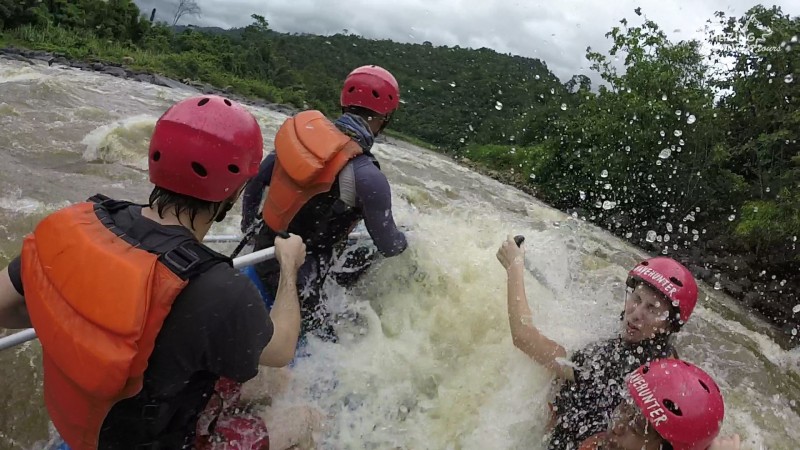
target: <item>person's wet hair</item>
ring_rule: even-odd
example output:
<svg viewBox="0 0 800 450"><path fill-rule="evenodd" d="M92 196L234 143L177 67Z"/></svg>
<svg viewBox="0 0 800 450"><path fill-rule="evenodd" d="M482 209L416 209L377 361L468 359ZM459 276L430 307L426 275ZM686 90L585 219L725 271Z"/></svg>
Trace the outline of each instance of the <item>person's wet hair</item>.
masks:
<svg viewBox="0 0 800 450"><path fill-rule="evenodd" d="M379 114L366 108L361 107L357 106L349 106L341 109L343 113L353 114L361 117L366 120L375 119L382 119L386 122L389 122L391 118L391 115L385 116Z"/></svg>
<svg viewBox="0 0 800 450"><path fill-rule="evenodd" d="M175 214L179 219L183 213L188 213L190 222L189 224L182 224L194 229L193 225L197 215L203 212L210 213L213 219L227 201L217 202L209 202L185 195L173 192L169 190L156 186L152 191L149 198L149 207L154 209L163 220L165 211L173 208Z"/></svg>

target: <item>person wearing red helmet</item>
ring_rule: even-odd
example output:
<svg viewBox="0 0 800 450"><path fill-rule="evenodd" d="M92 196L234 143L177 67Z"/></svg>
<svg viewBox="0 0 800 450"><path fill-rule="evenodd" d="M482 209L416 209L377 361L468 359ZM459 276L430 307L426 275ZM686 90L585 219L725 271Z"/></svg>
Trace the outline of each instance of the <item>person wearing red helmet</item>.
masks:
<svg viewBox="0 0 800 450"><path fill-rule="evenodd" d="M275 151L269 154L262 163L258 175L247 187L243 195L242 216L242 232L254 235L255 250L271 246L277 233L287 231L302 236L308 247L308 256L300 272L304 331L312 331L322 339L336 340L324 305L322 287L331 270L331 261L353 228L362 220L378 252L386 257L396 256L407 248L405 233L398 230L393 217L390 185L371 149L375 139L387 125L400 103L399 84L390 72L378 66L364 66L355 69L346 77L340 96L342 115L332 123L318 111L304 111L286 120L275 136ZM256 266L257 276L270 295L276 290L278 267L269 261ZM361 248L348 253L344 266L364 268L376 255L373 248ZM333 274L338 282L347 284L354 280L345 281Z"/></svg>
<svg viewBox="0 0 800 450"><path fill-rule="evenodd" d="M611 415L611 420L607 430L593 436L581 443L579 450L739 450L739 436L718 437L724 417L724 402L719 387L707 373L695 365L675 359L666 358L656 360L641 366L625 378L622 400Z"/></svg>
<svg viewBox="0 0 800 450"><path fill-rule="evenodd" d="M629 272L620 333L618 337L592 344L572 354L568 362L565 348L545 336L534 326L524 287L524 250L510 238L498 249L497 257L508 273L508 315L514 345L553 373L562 383L551 404L553 415L548 446L550 450L575 448L578 443L605 428L607 416L621 400L618 389L626 375L642 364L657 359L677 355L673 345L673 336L689 319L697 303L698 288L693 276L683 265L670 258L656 257L641 262Z"/></svg>
<svg viewBox="0 0 800 450"><path fill-rule="evenodd" d="M65 448L76 450L130 448L191 448L199 416L221 378L241 383L256 376L259 365L282 367L292 361L301 324L295 279L306 249L299 236L276 239L276 256L281 266L281 283L274 308L268 313L254 285L232 268L232 260L201 244L214 221L219 221L235 203L248 179L256 174L263 152L262 132L254 117L243 107L217 95L187 98L168 109L155 124L148 155L150 180L154 185L148 204L141 205L97 195L86 201L60 210L44 218L24 240L21 253L0 275L0 328L34 327L42 346L45 404Z"/></svg>

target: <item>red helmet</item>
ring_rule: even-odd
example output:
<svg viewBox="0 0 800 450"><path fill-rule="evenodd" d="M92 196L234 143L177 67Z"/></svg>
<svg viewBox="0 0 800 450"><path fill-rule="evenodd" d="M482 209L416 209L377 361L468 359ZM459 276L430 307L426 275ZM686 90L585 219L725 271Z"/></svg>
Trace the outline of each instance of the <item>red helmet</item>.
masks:
<svg viewBox="0 0 800 450"><path fill-rule="evenodd" d="M263 155L263 139L259 125L253 115L242 106L222 97L209 95L184 99L170 108L157 121L151 140L149 151L149 167L150 181L157 186L174 192L210 202L219 202L228 198L249 179L256 175Z"/></svg>
<svg viewBox="0 0 800 450"><path fill-rule="evenodd" d="M396 110L399 104L399 86L394 76L386 70L378 66L373 65L359 67L351 72L345 80L341 94L340 101L342 107L355 106L362 107L382 115L387 115Z"/></svg>
<svg viewBox="0 0 800 450"><path fill-rule="evenodd" d="M661 292L679 308L681 322L686 323L691 315L697 303L698 293L698 288L694 278L690 271L680 263L670 258L664 257L655 257L642 262L629 272L628 285L634 287L636 281L644 282Z"/></svg>
<svg viewBox="0 0 800 450"><path fill-rule="evenodd" d="M707 373L690 363L675 359L660 359L640 367L626 378L627 389L634 401L660 436L672 445L674 450L706 450L719 433L724 416L724 402L719 387Z"/></svg>

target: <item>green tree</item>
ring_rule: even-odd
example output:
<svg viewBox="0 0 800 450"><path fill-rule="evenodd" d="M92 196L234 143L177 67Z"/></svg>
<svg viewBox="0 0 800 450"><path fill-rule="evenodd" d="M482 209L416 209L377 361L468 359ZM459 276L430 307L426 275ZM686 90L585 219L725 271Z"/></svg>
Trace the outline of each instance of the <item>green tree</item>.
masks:
<svg viewBox="0 0 800 450"><path fill-rule="evenodd" d="M717 60L732 63L732 68L715 74L714 83L721 90L720 113L724 115L729 131L725 136L726 145L730 148L730 168L744 179L748 186L747 195L738 211L740 220L736 222L736 233L745 239L746 244L761 254L793 250L796 237L800 232L800 220L797 213L800 209L800 130L800 54L797 38L800 33L800 19L783 14L777 6L769 9L757 5L740 18L728 17L718 12L716 18L723 27L721 32L709 32L709 41L715 44L713 55Z"/></svg>

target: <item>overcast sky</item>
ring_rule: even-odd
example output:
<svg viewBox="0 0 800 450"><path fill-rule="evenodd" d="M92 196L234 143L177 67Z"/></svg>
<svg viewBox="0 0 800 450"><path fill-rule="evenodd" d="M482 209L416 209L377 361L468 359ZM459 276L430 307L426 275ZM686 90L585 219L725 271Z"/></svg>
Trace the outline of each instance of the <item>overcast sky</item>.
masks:
<svg viewBox="0 0 800 450"><path fill-rule="evenodd" d="M500 52L538 58L544 61L555 74L565 81L574 74L591 74L584 54L587 46L606 51L610 46L604 35L624 17L637 24L642 22L634 13L634 8L641 7L644 15L658 24L674 40L701 37L706 20L712 19L715 11L724 11L728 15L740 16L757 3L753 0L569 0L557 2L495 0L196 0L203 11L201 18L187 17L178 23L228 28L247 25L252 22L249 15L256 13L265 16L273 30L284 32L298 32L320 34L334 34L345 30L369 38L386 38L402 42L430 41L434 44L477 48L488 47ZM147 14L154 7L158 9L157 18L170 21L178 0L134 0ZM782 6L783 12L795 16L800 15L800 0L776 0L765 4Z"/></svg>

